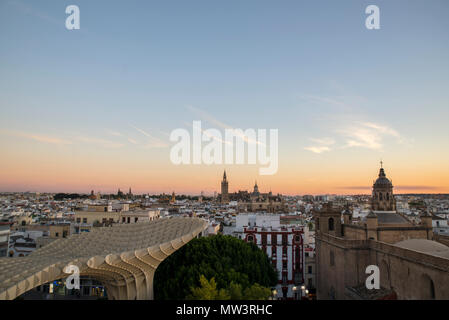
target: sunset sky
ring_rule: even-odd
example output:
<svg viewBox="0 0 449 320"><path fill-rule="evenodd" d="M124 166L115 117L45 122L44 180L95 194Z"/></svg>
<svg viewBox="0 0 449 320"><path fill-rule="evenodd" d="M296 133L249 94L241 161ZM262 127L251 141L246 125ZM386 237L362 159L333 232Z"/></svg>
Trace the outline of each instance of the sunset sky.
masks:
<svg viewBox="0 0 449 320"><path fill-rule="evenodd" d="M396 193L449 193L449 4L448 0L402 1L298 1L230 0L106 1L2 0L0 6L0 191L81 192L99 191L105 193L132 188L134 193L185 193L194 194L219 192L223 169L227 170L230 192L251 189L257 179L260 191L288 194L340 194L369 193L382 159L387 176L393 180ZM279 170L274 176L260 176L259 165L173 165L170 160L170 132L181 127L191 132L193 120L202 120L203 129L214 128L224 133L225 128L279 129ZM371 4L379 5L381 30L368 30L365 26L365 8ZM81 30L65 29L66 5L79 5Z"/></svg>

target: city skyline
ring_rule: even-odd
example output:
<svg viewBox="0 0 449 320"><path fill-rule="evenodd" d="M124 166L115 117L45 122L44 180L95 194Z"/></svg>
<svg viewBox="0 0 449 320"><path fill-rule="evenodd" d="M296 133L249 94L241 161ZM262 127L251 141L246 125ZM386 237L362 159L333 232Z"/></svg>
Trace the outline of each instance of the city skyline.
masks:
<svg viewBox="0 0 449 320"><path fill-rule="evenodd" d="M398 193L449 193L449 157L447 120L449 116L449 44L447 2L377 1L381 14L381 30L367 30L364 24L367 1L350 1L343 3L328 1L307 2L285 1L282 5L261 1L211 3L207 1L176 2L176 4L136 2L132 4L80 1L81 30L65 30L65 3L56 4L52 1L22 1L4 1L0 5L0 42L9 49L0 52L0 149L0 191L75 192L87 193L91 190L111 193L131 187L135 193L212 194L219 191L222 172L228 170L229 191L251 190L256 179L261 190L284 194L369 194L381 160ZM262 128L279 130L279 171L273 176L259 176L258 165L175 165L170 162L170 133L177 128L189 129L194 120L202 120L205 128Z"/></svg>
<svg viewBox="0 0 449 320"><path fill-rule="evenodd" d="M136 191L132 186L124 187L119 186L112 190L107 189L104 191L97 189L90 189L89 191L83 190L61 190L57 189L48 191L34 190L12 190L0 191L1 193L16 192L30 192L53 193L57 193L61 192L68 193L90 194L92 192L106 195L109 194L117 194L119 190L125 195L129 194L130 189L133 195L146 195L144 194L155 195L165 194L169 195L173 193L180 195L198 196L202 194L206 196L213 196L215 193L220 195L220 188L210 191L205 191L205 189L201 189L198 193L194 192L179 192L173 188L170 192L166 190L160 191L155 191L151 192L138 190ZM259 186L262 185L261 191L266 192L273 192L273 194L281 194L289 196L312 195L371 195L372 185L345 187L338 188L341 190L345 190L356 191L354 192L346 192L334 193L330 192L318 193L283 193L272 189L271 186L264 188L265 184L260 184L256 179L250 186L241 185L230 189L229 193L234 193L240 191L247 191L252 192L255 184ZM448 194L444 192L432 192L433 188L426 188L421 192L412 192L419 187L424 188L421 186L400 186L394 186L395 194ZM229 183L229 178L227 180Z"/></svg>

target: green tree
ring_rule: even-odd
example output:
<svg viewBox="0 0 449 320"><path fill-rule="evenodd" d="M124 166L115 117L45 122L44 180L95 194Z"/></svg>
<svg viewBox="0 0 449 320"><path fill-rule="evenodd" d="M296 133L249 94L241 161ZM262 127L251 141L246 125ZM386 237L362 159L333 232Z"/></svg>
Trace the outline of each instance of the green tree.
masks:
<svg viewBox="0 0 449 320"><path fill-rule="evenodd" d="M231 299L239 299L244 296L243 291L256 283L263 287L271 287L277 283L277 274L266 254L253 243L247 243L242 240L229 236L216 235L217 236L194 239L167 258L156 270L154 278L154 294L156 300L182 300L193 296L192 288L200 288L204 287L200 280L202 275L207 279L213 278L218 292L223 288ZM223 295L219 297L224 299Z"/></svg>
<svg viewBox="0 0 449 320"><path fill-rule="evenodd" d="M271 290L268 288L259 285L259 284L256 283L250 287L246 288L244 291L244 299L247 300L267 300L271 295Z"/></svg>
<svg viewBox="0 0 449 320"><path fill-rule="evenodd" d="M191 287L191 294L186 299L193 300L229 300L230 296L228 294L225 289L217 289L215 280L213 277L209 282L204 275L201 275L199 280L201 286L196 288Z"/></svg>
<svg viewBox="0 0 449 320"><path fill-rule="evenodd" d="M233 282L231 282L228 290L229 294L231 300L242 300L243 298L242 290L242 286Z"/></svg>
<svg viewBox="0 0 449 320"><path fill-rule="evenodd" d="M314 224L311 220L308 224L309 231L310 229L311 231L314 230Z"/></svg>

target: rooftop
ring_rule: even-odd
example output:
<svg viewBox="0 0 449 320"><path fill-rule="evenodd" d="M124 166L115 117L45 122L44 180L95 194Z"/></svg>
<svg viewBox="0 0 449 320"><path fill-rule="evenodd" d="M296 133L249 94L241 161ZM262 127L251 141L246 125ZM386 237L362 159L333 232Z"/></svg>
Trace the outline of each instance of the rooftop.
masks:
<svg viewBox="0 0 449 320"><path fill-rule="evenodd" d="M425 239L407 239L409 240L404 240L396 243L395 246L416 251L449 259L449 247L443 244L438 242Z"/></svg>

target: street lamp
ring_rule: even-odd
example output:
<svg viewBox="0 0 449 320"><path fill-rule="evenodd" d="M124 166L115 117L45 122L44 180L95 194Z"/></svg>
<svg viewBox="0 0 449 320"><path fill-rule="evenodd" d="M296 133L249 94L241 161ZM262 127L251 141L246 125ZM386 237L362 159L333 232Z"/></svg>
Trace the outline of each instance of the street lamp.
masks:
<svg viewBox="0 0 449 320"><path fill-rule="evenodd" d="M301 288L301 298L302 300L304 296L305 298L305 293L306 289L305 285L302 285Z"/></svg>
<svg viewBox="0 0 449 320"><path fill-rule="evenodd" d="M292 289L294 293L294 299L297 300L297 287L295 286L294 285Z"/></svg>
<svg viewBox="0 0 449 320"><path fill-rule="evenodd" d="M275 300L276 299L277 291L275 288L272 292L273 296L273 300Z"/></svg>

